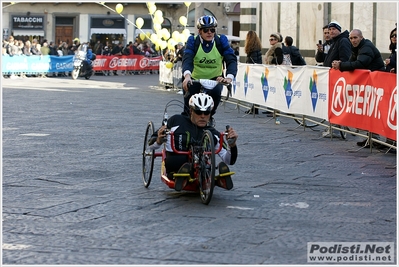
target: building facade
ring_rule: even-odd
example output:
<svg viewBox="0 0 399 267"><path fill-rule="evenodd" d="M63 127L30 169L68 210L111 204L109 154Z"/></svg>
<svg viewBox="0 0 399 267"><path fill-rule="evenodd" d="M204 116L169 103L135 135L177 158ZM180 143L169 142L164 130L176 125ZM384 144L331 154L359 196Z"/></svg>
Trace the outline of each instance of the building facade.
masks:
<svg viewBox="0 0 399 267"><path fill-rule="evenodd" d="M246 35L249 30L255 30L261 39L264 54L269 47L269 34L278 31L284 36L290 35L294 41L294 45L298 47L308 64L315 64L314 57L317 41L323 38L322 27L332 20L337 20L341 25L343 29L349 31L354 28L362 30L364 37L371 40L385 57L389 54L389 33L394 28L397 21L397 2L201 2L194 2L188 7L183 3L155 2L157 9L162 10L164 20L161 26L171 32L176 31L180 32L185 28L189 29L192 34L196 33L195 22L199 15L206 14L215 16L218 21L218 33L240 37L240 61L245 62L244 48ZM152 20L145 2L132 2L122 3L123 7L121 14L114 12L117 2L13 2L2 2L2 18L3 40L12 35L20 39L45 39L58 43L62 41L69 43L77 36L81 41L117 43L121 42L125 44L134 40L140 32L152 32ZM144 24L141 29L137 29L134 24L138 17L143 18ZM180 16L186 16L188 25L184 27L179 22Z"/></svg>

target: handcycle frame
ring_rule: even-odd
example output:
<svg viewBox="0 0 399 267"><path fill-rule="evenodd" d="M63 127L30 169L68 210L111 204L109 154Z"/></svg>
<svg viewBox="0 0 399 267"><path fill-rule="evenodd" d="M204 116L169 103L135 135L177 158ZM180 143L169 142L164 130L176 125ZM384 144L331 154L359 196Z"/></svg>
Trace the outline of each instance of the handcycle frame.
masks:
<svg viewBox="0 0 399 267"><path fill-rule="evenodd" d="M188 155L188 162L191 163L191 172L188 174L173 173L174 177L182 176L188 179L182 190L200 192L200 195L202 203L207 205L211 200L215 183L215 172L216 166L215 157L221 150L223 146L225 133L220 133L219 147L215 152L215 147L212 133L208 130L205 130L202 136L200 144L190 144L188 151L181 151L176 149L174 145L174 133L170 131L166 133L170 135L172 151L179 155ZM175 189L175 181L167 175L165 164L166 154L166 145L164 142L162 150L163 151L157 152L149 148L149 141L154 132L154 126L152 121L149 121L147 125L144 141L143 152L143 163L142 176L145 188L148 188L151 182L154 163L154 159L158 157L162 157L161 170L161 181L166 184L169 188ZM235 174L232 172L223 175L230 175Z"/></svg>

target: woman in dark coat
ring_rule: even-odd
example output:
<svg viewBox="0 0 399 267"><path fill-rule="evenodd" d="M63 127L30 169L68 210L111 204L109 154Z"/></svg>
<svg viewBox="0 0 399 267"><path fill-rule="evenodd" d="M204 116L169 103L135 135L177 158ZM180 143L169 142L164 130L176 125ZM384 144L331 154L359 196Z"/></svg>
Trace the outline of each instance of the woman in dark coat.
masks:
<svg viewBox="0 0 399 267"><path fill-rule="evenodd" d="M245 45L245 49L244 49L247 56L246 63L251 64L262 64L262 55L261 51L262 47L260 38L257 35L255 31L250 30L247 34L246 39Z"/></svg>
<svg viewBox="0 0 399 267"><path fill-rule="evenodd" d="M397 64L396 57L397 36L396 28L392 30L390 34L390 43L389 48L391 52L391 53L388 59L385 60L386 67L386 71L388 72L397 73L397 69L396 64Z"/></svg>

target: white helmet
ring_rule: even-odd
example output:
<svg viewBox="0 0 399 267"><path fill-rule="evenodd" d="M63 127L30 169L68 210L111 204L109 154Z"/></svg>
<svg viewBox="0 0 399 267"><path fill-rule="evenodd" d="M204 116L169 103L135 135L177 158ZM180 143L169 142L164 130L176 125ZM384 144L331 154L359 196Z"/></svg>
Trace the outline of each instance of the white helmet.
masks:
<svg viewBox="0 0 399 267"><path fill-rule="evenodd" d="M211 111L213 109L214 105L214 103L212 97L204 93L200 93L192 95L189 101L189 106L195 110L207 111Z"/></svg>

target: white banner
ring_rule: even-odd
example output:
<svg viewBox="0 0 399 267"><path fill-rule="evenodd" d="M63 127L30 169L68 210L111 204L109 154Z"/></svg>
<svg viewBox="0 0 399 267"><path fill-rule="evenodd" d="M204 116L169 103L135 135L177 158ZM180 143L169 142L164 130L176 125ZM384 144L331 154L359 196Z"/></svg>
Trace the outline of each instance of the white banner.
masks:
<svg viewBox="0 0 399 267"><path fill-rule="evenodd" d="M294 67L282 65L277 66L273 65L249 64L243 64L239 63L235 84L233 85L232 98L279 110L285 113L299 114L328 120L328 92L329 68L313 66L308 66Z"/></svg>

